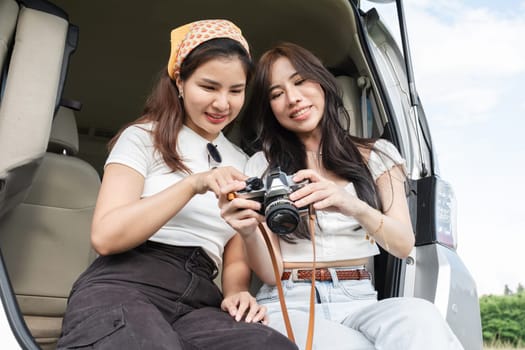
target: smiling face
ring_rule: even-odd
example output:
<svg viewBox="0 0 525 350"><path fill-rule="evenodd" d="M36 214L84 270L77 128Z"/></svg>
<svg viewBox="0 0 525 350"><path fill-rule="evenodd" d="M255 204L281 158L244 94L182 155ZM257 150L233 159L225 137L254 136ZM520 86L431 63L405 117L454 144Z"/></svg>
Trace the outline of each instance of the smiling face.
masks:
<svg viewBox="0 0 525 350"><path fill-rule="evenodd" d="M184 124L209 141L214 140L225 126L235 119L239 113L244 103L246 83L246 74L240 59L236 57L227 58L220 57L208 61L195 70L187 80L183 81L177 77L177 86L182 95L186 118Z"/></svg>
<svg viewBox="0 0 525 350"><path fill-rule="evenodd" d="M271 78L269 95L271 108L276 118L281 125L287 129L295 133L301 138L306 138L320 135L320 122L323 116L325 104L325 94L320 84L314 81L303 78L293 66L288 58L284 57L279 57L272 65L270 73Z"/></svg>

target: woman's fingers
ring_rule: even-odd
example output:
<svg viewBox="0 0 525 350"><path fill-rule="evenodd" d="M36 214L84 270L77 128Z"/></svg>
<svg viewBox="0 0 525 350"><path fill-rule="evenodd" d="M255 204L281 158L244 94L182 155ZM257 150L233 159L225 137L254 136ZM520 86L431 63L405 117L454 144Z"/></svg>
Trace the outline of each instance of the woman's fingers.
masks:
<svg viewBox="0 0 525 350"><path fill-rule="evenodd" d="M221 188L222 188L231 183L244 182L248 177L241 172L230 166L215 168L205 173L206 181L209 190L213 191L218 198L221 194ZM245 188L238 185L239 189Z"/></svg>
<svg viewBox="0 0 525 350"><path fill-rule="evenodd" d="M306 180L306 179L313 183L318 182L325 180L325 178L320 175L317 171L310 169L301 169L303 170L299 170L296 174L294 174L292 178L294 182L298 183L299 182Z"/></svg>
<svg viewBox="0 0 525 350"><path fill-rule="evenodd" d="M312 204L314 208L320 210L341 211L347 206L354 196L349 193L343 188L331 181L323 180L324 181L309 184L303 188L298 190L290 195L290 199L294 201L294 205L298 207L304 207Z"/></svg>
<svg viewBox="0 0 525 350"><path fill-rule="evenodd" d="M240 321L244 319L245 322L262 322L265 324L269 323L266 313L267 310L265 306L259 305L254 297L248 292L244 291L235 294L224 299L221 305L222 310L228 312L236 321Z"/></svg>
<svg viewBox="0 0 525 350"><path fill-rule="evenodd" d="M235 318L236 321L240 321L244 316L246 312L250 305L250 302L247 297L243 297L242 293L240 297Z"/></svg>
<svg viewBox="0 0 525 350"><path fill-rule="evenodd" d="M310 183L299 189L290 194L289 197L291 200L299 202L307 197L312 195L324 191L326 194L326 191L333 190L337 189L337 185L331 181L325 180L321 180L323 181ZM301 203L295 203L299 206L308 205L314 202L308 201L308 203L305 202Z"/></svg>
<svg viewBox="0 0 525 350"><path fill-rule="evenodd" d="M254 323L262 321L266 315L266 307L258 304L255 299L254 297L252 301L251 301L249 310L247 314L246 313L245 321L248 322L252 322Z"/></svg>
<svg viewBox="0 0 525 350"><path fill-rule="evenodd" d="M237 304L232 297L231 297L223 299L221 305L221 309L224 311L229 313L231 315L229 316L235 317L235 316L237 312L237 308L236 304Z"/></svg>
<svg viewBox="0 0 525 350"><path fill-rule="evenodd" d="M243 181L238 181L236 180L221 186L220 190L219 201L219 207L222 207L221 208L228 203L234 198L237 197L235 193L241 190L246 187L246 183Z"/></svg>
<svg viewBox="0 0 525 350"><path fill-rule="evenodd" d="M247 209L228 215L223 215L223 217L228 224L237 232L244 238L249 236L254 233L259 225L264 219L262 215L252 210Z"/></svg>

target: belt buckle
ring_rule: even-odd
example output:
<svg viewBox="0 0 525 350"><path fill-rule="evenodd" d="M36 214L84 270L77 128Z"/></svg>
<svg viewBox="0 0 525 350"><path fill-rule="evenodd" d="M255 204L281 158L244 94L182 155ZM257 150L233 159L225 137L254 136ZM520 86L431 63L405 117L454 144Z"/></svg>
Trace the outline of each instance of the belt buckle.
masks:
<svg viewBox="0 0 525 350"><path fill-rule="evenodd" d="M302 281L298 277L298 269L292 269L290 273L291 273L291 275L292 281L296 282L298 281Z"/></svg>

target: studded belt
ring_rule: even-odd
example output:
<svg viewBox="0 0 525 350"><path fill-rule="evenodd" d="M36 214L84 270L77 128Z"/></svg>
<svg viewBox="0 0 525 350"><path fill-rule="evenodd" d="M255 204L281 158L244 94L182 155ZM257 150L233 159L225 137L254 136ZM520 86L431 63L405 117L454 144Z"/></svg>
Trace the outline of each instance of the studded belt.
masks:
<svg viewBox="0 0 525 350"><path fill-rule="evenodd" d="M365 269L353 269L349 270L335 270L338 280L358 280L371 279L370 273ZM312 270L293 269L288 271L284 271L281 277L281 280L289 280L291 275L293 281L308 281L312 279ZM320 281L332 281L332 276L330 272L327 268L321 268L315 270L315 280Z"/></svg>

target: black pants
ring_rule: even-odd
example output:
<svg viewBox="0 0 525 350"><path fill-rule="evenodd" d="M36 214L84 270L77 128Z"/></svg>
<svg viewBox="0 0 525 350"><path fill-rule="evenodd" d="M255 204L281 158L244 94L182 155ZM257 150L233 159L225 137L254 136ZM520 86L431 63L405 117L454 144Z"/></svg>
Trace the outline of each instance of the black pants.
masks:
<svg viewBox="0 0 525 350"><path fill-rule="evenodd" d="M88 349L187 349L191 350L202 349L298 349L287 338L272 329L261 324L238 322L219 308L222 300L222 294L213 281L216 274L215 264L200 247L175 247L150 241L125 253L97 258L75 283L70 296L57 349L83 348Z"/></svg>

